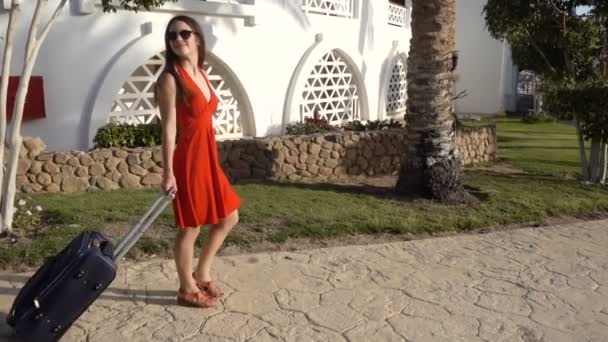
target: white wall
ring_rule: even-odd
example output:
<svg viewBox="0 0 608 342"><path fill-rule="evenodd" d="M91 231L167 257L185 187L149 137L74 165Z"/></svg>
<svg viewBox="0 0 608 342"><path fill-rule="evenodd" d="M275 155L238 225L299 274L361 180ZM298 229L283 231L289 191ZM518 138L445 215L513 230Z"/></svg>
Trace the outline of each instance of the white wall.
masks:
<svg viewBox="0 0 608 342"><path fill-rule="evenodd" d="M256 27L245 26L242 19L222 18L185 13L198 19L204 31L210 50L227 64L238 77L248 95L255 114L255 131L258 136L281 132L286 94L295 69L306 50L314 44L316 33L323 33L323 40L327 46L344 50L356 61L361 61L357 68L361 69L365 57L365 80L368 90L370 117L374 119L376 114L381 66L392 47L393 40L399 40L402 51L407 51L409 44L409 29L389 26L387 22L387 2L364 0L358 2L358 19L346 19L312 14L304 15L296 4L296 0L257 0L256 5ZM50 149L60 150L89 148L93 137L90 130L104 124L116 91L135 69L153 55L164 49L163 36L166 23L175 13L131 13L76 15L67 7L63 15L55 24L41 50L33 74L44 76L47 118L23 123L23 136L41 136ZM13 60L12 75L20 74L25 38L19 38ZM30 19L22 16L17 37L25 37ZM32 14L32 1L23 1L23 14ZM143 36L139 26L149 22L153 31ZM8 19L7 12L0 12L0 27L6 27ZM184 8L193 3L184 2Z"/></svg>
<svg viewBox="0 0 608 342"><path fill-rule="evenodd" d="M483 7L488 0L458 0L456 17L456 48L459 52L459 63L457 69L457 80L454 88L456 94L466 90L469 95L455 102L455 112L465 114L491 114L514 109L515 80L513 79L514 67L512 63L509 46L492 38L487 30L482 12Z"/></svg>
<svg viewBox="0 0 608 342"><path fill-rule="evenodd" d="M208 15L192 15L199 7L196 0L180 0L184 13L196 17L203 28L210 50L229 66L238 77L248 96L254 113L256 136L279 133L284 123L286 99L294 73L303 56L315 43L315 35L323 33L323 44L327 49L338 48L347 53L362 73L367 93L367 104L370 119L377 119L381 85L386 64L391 62L396 53L408 54L411 35L409 28L387 25L388 1L376 0L358 0L357 19L349 19L303 13L295 0L256 0L256 26L245 26L243 19L222 18ZM163 50L163 35L166 24L175 13L154 12L78 15L67 7L43 44L33 73L44 77L47 118L23 123L23 136L41 136L51 150L89 149L96 128L105 123L116 92L133 71L155 54ZM460 53L456 91L467 89L469 96L456 102L456 111L470 113L492 113L503 111L510 98L509 91L511 82L507 76L514 74L507 48L491 38L486 31L481 12L484 0L458 0L457 5L457 48ZM30 18L22 15L18 32L18 40L13 60L12 75L20 75L24 44ZM31 15L33 5L32 1L22 1L24 14ZM0 28L6 27L8 19L7 11L0 12ZM153 27L150 33L142 33L141 27L144 23ZM46 16L50 15L52 8L47 8ZM396 40L397 48L392 47Z"/></svg>

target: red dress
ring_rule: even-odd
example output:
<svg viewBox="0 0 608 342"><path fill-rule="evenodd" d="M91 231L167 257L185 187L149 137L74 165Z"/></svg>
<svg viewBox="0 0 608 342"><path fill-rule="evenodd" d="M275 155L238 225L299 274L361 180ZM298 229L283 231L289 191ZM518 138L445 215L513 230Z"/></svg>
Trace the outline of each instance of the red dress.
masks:
<svg viewBox="0 0 608 342"><path fill-rule="evenodd" d="M180 228L195 227L206 224L217 224L221 218L224 218L240 207L241 201L239 197L232 188L219 163L218 151L213 124L213 114L217 110L218 100L207 78L203 73L207 85L210 91L210 98L208 102L200 88L182 67L176 65L185 87L189 89L191 94L190 105L178 100L176 107L176 122L178 134L178 139L173 160L173 166L177 187L177 192L173 204L176 223Z"/></svg>

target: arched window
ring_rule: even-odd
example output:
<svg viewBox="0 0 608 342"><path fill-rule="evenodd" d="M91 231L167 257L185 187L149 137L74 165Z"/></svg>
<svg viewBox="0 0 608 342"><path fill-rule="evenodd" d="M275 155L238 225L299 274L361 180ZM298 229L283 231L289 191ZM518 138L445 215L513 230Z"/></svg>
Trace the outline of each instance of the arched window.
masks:
<svg viewBox="0 0 608 342"><path fill-rule="evenodd" d="M116 122L137 124L142 123L149 123L159 119L160 115L154 101L154 85L165 64L165 56L163 51L154 55L134 71L118 91L108 117L108 122ZM224 64L214 55L208 52L204 66L205 70L209 76L209 80L213 89L219 100L218 109L214 115L214 126L217 139L239 138L245 135L253 135L253 132L244 132L242 119L244 114L241 104L242 101L249 101L243 96L237 96L234 88L237 82ZM253 113L244 113L252 117Z"/></svg>
<svg viewBox="0 0 608 342"><path fill-rule="evenodd" d="M301 118L314 116L317 112L321 118L327 119L330 124L338 125L344 122L360 119L360 111L359 94L353 74L353 67L349 65L338 50L332 50L324 55L313 68L306 82L301 99Z"/></svg>

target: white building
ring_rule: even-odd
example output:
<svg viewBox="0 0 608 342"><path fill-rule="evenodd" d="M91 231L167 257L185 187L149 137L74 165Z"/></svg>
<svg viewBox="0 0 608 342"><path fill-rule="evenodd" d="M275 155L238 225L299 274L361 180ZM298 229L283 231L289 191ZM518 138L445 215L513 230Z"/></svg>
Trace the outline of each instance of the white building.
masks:
<svg viewBox="0 0 608 342"><path fill-rule="evenodd" d="M492 38L486 29L485 20L482 13L486 0L456 0L457 7L456 20L456 48L459 53L459 62L456 73L455 95L466 90L467 97L455 101L455 112L463 114L493 114L508 111L514 111L516 106L518 70L513 64L511 56L511 49L507 43L498 41Z"/></svg>
<svg viewBox="0 0 608 342"><path fill-rule="evenodd" d="M405 112L405 68L411 35L409 23L411 5L409 1L361 0L181 0L150 12L102 13L99 0L72 0L53 27L42 47L33 74L43 79L45 117L24 121L23 136L41 136L51 150L89 149L98 128L110 121L149 122L157 113L152 103L152 86L163 62L164 30L169 19L177 14L187 14L199 20L204 31L209 51L206 68L213 86L221 101L215 120L218 139L280 134L288 123L298 121L317 110L335 124L355 119L368 120L391 118L402 119ZM469 96L456 102L456 112L493 113L506 110L515 92L513 72L507 47L491 39L485 30L481 10L484 0L458 0L457 42L460 58L457 92L466 89ZM12 75L19 75L27 32L35 1L22 1L23 12L17 32L19 38L14 51ZM5 9L0 15L2 31L8 23L8 13ZM44 17L49 17L57 1L50 1ZM6 10L10 1L4 0Z"/></svg>

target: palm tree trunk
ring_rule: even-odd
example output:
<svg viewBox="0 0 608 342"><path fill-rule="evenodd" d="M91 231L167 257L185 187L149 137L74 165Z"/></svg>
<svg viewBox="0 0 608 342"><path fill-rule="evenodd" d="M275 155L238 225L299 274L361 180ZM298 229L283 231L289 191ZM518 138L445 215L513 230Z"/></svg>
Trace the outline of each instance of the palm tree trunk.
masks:
<svg viewBox="0 0 608 342"><path fill-rule="evenodd" d="M408 127L406 136L407 146L401 165L400 173L396 188L398 193L408 195L419 195L436 199L445 202L460 202L464 200L463 177L462 164L455 152L455 120L452 112L453 54L455 47L455 0L414 0L412 14L412 37L408 62L407 89L408 94L407 107Z"/></svg>

